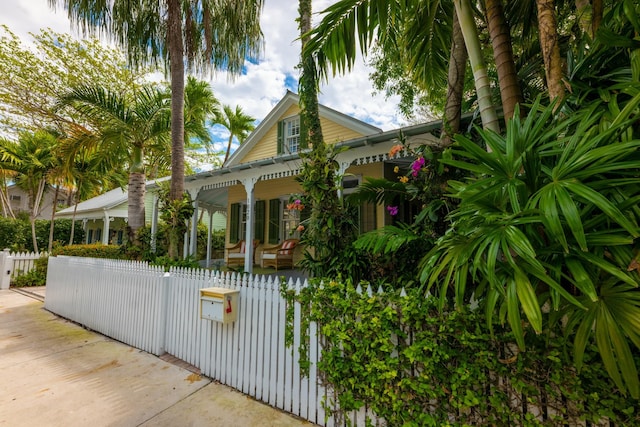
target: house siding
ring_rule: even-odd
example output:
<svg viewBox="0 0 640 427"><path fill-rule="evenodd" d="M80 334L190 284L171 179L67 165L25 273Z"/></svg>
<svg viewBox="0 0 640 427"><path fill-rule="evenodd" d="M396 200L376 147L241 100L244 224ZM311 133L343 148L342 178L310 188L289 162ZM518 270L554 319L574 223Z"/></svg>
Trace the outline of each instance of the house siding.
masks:
<svg viewBox="0 0 640 427"><path fill-rule="evenodd" d="M240 163L244 163L273 157L277 156L277 126L274 126L266 132L264 137L240 160ZM321 123L323 135L325 142L331 144L356 138L363 136L362 134L321 117ZM300 114L300 108L296 105L292 105L286 112L279 117L278 121Z"/></svg>

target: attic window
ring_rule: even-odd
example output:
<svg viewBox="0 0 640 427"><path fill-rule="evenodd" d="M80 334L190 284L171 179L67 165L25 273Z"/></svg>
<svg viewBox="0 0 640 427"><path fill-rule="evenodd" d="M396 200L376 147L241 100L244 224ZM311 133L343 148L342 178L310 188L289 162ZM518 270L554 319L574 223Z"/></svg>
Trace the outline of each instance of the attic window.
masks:
<svg viewBox="0 0 640 427"><path fill-rule="evenodd" d="M282 155L298 153L302 150L307 149L308 147L300 116L291 116L293 117L286 118L278 122L277 131L277 154Z"/></svg>
<svg viewBox="0 0 640 427"><path fill-rule="evenodd" d="M285 152L290 153L296 153L299 151L300 143L300 116L295 117L291 118L284 121Z"/></svg>

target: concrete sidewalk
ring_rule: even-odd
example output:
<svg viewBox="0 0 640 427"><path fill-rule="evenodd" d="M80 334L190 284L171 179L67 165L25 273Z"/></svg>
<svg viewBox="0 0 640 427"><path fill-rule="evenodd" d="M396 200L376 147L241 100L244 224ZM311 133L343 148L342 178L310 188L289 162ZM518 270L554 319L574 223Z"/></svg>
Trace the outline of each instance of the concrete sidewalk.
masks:
<svg viewBox="0 0 640 427"><path fill-rule="evenodd" d="M0 426L269 426L312 426L309 422L300 420L252 399L242 394L147 353L86 330L45 310L41 301L12 290L0 290ZM42 289L31 292L43 294Z"/></svg>

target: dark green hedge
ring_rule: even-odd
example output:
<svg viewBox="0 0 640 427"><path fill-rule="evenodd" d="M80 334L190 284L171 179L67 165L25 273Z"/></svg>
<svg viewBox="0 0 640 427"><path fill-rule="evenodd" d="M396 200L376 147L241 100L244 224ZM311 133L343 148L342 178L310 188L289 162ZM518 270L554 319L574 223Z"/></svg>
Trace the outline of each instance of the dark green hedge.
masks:
<svg viewBox="0 0 640 427"><path fill-rule="evenodd" d="M0 249L7 248L15 252L30 252L34 251L31 232L31 226L28 218L24 216L20 216L16 219L0 217ZM54 229L54 245L66 245L69 241L72 221L67 219L56 219ZM50 220L36 220L36 238L39 251L45 251L48 247ZM81 243L84 239L84 232L82 226L82 222L76 221L74 233L74 243Z"/></svg>

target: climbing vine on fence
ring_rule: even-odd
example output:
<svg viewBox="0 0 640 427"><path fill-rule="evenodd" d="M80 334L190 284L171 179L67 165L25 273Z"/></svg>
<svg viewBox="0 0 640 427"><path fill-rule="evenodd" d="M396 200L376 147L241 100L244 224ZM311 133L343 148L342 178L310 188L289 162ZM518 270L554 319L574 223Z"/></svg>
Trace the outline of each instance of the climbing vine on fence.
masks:
<svg viewBox="0 0 640 427"><path fill-rule="evenodd" d="M579 374L569 366L570 343L560 333L545 335L527 334L527 352L519 352L511 333L495 324L493 338L480 311L438 310L436 302L412 289L404 296L397 292L379 294L360 292L348 281L337 280L323 283L315 282L298 292L283 285L282 294L288 302L287 318L290 332L294 317L294 303L301 303L302 330L307 331L300 340L301 358L308 353L308 333L309 322L316 322L323 355L317 366L321 382L330 390L335 401L324 401L328 412L339 416L365 406L389 425L400 426L445 425L577 425L579 419L594 423L605 417L617 425L638 425L640 417L635 411L636 401L622 397L608 377L595 349L589 349L583 369ZM293 336L288 334L288 344L293 345ZM302 371L308 372L308 357Z"/></svg>

